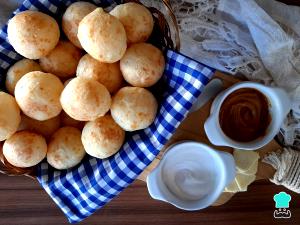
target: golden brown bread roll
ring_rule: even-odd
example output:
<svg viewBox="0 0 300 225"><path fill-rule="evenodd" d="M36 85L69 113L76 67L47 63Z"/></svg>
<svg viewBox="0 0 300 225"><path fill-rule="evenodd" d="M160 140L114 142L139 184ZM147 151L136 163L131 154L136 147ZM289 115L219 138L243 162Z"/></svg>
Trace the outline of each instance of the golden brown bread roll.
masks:
<svg viewBox="0 0 300 225"><path fill-rule="evenodd" d="M60 115L60 119L62 127L63 126L69 126L74 127L80 130L82 130L85 124L83 121L78 121L74 119L69 116L63 111L62 111Z"/></svg>
<svg viewBox="0 0 300 225"><path fill-rule="evenodd" d="M9 42L18 53L23 56L30 59L38 59L48 54L55 47L59 40L60 33L58 24L53 18L43 13L36 11L32 11L28 10L17 14L13 18L9 20L8 27L7 29Z"/></svg>
<svg viewBox="0 0 300 225"><path fill-rule="evenodd" d="M42 121L50 119L60 114L62 108L59 101L60 95L63 89L63 85L61 81L55 75L48 73L44 73L39 71L36 71L25 74L19 81L16 86L15 91L15 96L17 102L24 114L28 116L33 119Z"/></svg>
<svg viewBox="0 0 300 225"><path fill-rule="evenodd" d="M43 57L39 60L42 70L45 72L51 73L61 78L69 78L75 75L77 66L81 57L81 50L74 46L71 42L65 41L59 41L59 42L55 48L47 55Z"/></svg>
<svg viewBox="0 0 300 225"><path fill-rule="evenodd" d="M134 44L129 47L120 62L120 67L125 80L133 86L140 87L149 87L153 85L162 77L165 66L165 62L164 57L161 51L157 48L150 44L146 43L137 43L139 44Z"/></svg>
<svg viewBox="0 0 300 225"><path fill-rule="evenodd" d="M20 110L18 106L14 97L4 92L0 92L0 141L4 141L16 132L21 121Z"/></svg>
<svg viewBox="0 0 300 225"><path fill-rule="evenodd" d="M134 131L138 130L143 129L151 125L155 118L157 111L158 105L156 100L152 93L147 90L143 88L133 87L124 87L117 92L113 99L111 107L111 114L116 123L126 131Z"/></svg>
<svg viewBox="0 0 300 225"><path fill-rule="evenodd" d="M119 19L120 21L124 26L126 32L127 38L128 43L134 43L143 42L147 41L153 30L154 25L154 21L151 12L144 6L140 4L132 2L128 3L122 4L116 6L110 13L112 15Z"/></svg>
<svg viewBox="0 0 300 225"><path fill-rule="evenodd" d="M70 78L66 80L64 82L63 84L65 88L68 84L73 78Z"/></svg>
<svg viewBox="0 0 300 225"><path fill-rule="evenodd" d="M41 135L47 139L49 139L55 131L59 129L60 125L60 118L61 117L57 116L48 120L42 121L35 120L25 115L21 115L21 122L19 126L18 131L27 130Z"/></svg>
<svg viewBox="0 0 300 225"><path fill-rule="evenodd" d="M92 156L102 159L107 158L111 156L117 152L121 147L124 141L125 137L125 131L118 125L115 122L110 115L106 115L106 116L98 118L97 120L86 123L86 124L82 132L82 142L87 153Z"/></svg>
<svg viewBox="0 0 300 225"><path fill-rule="evenodd" d="M79 1L81 2L76 2L70 5L65 12L62 19L62 28L64 32L68 38L73 44L79 48L83 48L82 47L77 37L78 29L79 24L83 18L97 8L98 7L93 4L88 2L83 2Z"/></svg>
<svg viewBox="0 0 300 225"><path fill-rule="evenodd" d="M88 53L94 58L102 62L111 63L117 62L121 59L125 52L127 47L127 42L126 33L123 25L118 19L111 15L107 13L101 8L98 8L92 12L82 19L79 25L78 32L78 38L84 50Z"/></svg>
<svg viewBox="0 0 300 225"><path fill-rule="evenodd" d="M97 81L80 77L78 77L71 80L67 85L63 91L61 95L60 101L64 111L71 117L76 120L83 121L91 121L96 119L104 115L109 111L111 103L111 97L107 89L101 84Z"/></svg>
<svg viewBox="0 0 300 225"><path fill-rule="evenodd" d="M15 87L17 82L21 79L21 77L30 72L35 71L41 71L41 68L39 64L32 60L28 59L22 59L14 64L14 65L10 67L7 73L6 80L6 88L10 94L14 94Z"/></svg>
<svg viewBox="0 0 300 225"><path fill-rule="evenodd" d="M87 54L81 58L78 65L76 73L78 77L83 77L96 80L102 84L107 88L110 93L114 93L119 90L122 86L124 80L121 72L119 62L115 63L103 63L98 61L90 56L90 55Z"/></svg>
<svg viewBox="0 0 300 225"><path fill-rule="evenodd" d="M85 151L83 145L81 141L81 131L73 127L63 127L58 130L55 133L51 138L48 146L47 159L48 163L53 167L60 170L72 168L81 162L85 155Z"/></svg>
<svg viewBox="0 0 300 225"><path fill-rule="evenodd" d="M34 166L41 162L45 158L47 151L47 144L45 139L40 135L36 134L32 132L25 131L21 131L16 133L6 140L3 146L3 154L7 161L14 166L24 168Z"/></svg>

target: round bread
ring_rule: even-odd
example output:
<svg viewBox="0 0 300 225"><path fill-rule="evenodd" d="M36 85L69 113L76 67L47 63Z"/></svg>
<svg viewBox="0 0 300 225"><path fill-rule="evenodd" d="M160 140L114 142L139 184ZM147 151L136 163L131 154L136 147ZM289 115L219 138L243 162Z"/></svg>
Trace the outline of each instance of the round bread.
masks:
<svg viewBox="0 0 300 225"><path fill-rule="evenodd" d="M63 84L65 88L68 84L73 78L70 78L66 80L64 82Z"/></svg>
<svg viewBox="0 0 300 225"><path fill-rule="evenodd" d="M78 121L74 119L69 116L63 111L62 111L60 115L60 119L62 127L63 126L69 126L74 127L80 130L82 130L85 124L84 122L80 121Z"/></svg>
<svg viewBox="0 0 300 225"><path fill-rule="evenodd" d="M126 33L124 27L120 21L116 18L108 13L104 12L102 8L98 8L83 18L79 25L78 32L78 38L84 50L88 53L94 58L102 62L113 63L119 61L123 56L126 50L127 46L127 42Z"/></svg>
<svg viewBox="0 0 300 225"><path fill-rule="evenodd" d="M140 87L149 87L153 85L162 77L165 66L165 60L163 55L161 51L157 48L150 44L146 43L137 43L139 44L134 44L129 47L120 62L120 67L125 80L133 86Z"/></svg>
<svg viewBox="0 0 300 225"><path fill-rule="evenodd" d="M151 13L147 8L140 4L132 2L128 3L122 4L116 6L110 13L112 15L119 19L120 21L123 25L125 29L128 43L134 43L143 42L147 41L153 30L154 25L154 21Z"/></svg>
<svg viewBox="0 0 300 225"><path fill-rule="evenodd" d="M48 120L42 121L35 120L31 118L26 116L27 115L22 115L21 118L21 122L19 126L18 131L27 130L27 131L31 131L33 132L41 135L47 139L51 137L51 136L55 131L59 129L60 125L60 117L58 116Z"/></svg>
<svg viewBox="0 0 300 225"><path fill-rule="evenodd" d="M111 109L111 114L116 123L120 126L126 131L134 131L146 128L153 123L157 112L158 105L156 100L152 93L147 90L143 88L135 87L125 87L120 89L117 93L113 98Z"/></svg>
<svg viewBox="0 0 300 225"><path fill-rule="evenodd" d="M122 86L124 80L122 74L120 70L120 66L118 62L109 64L100 62L90 56L90 55L87 54L81 58L78 65L76 73L78 77L83 77L95 80L99 82L105 86L108 90L110 93L114 93L119 90Z"/></svg>
<svg viewBox="0 0 300 225"><path fill-rule="evenodd" d="M39 64L32 60L28 59L22 59L14 64L14 65L10 67L7 73L6 80L6 88L10 94L14 94L15 87L17 82L21 79L21 77L30 72L35 71L41 71L41 68Z"/></svg>
<svg viewBox="0 0 300 225"><path fill-rule="evenodd" d="M27 10L16 15L9 21L7 30L9 42L18 53L23 56L30 59L38 59L50 53L58 43L60 35L59 27L56 21L51 17L43 13L36 11L31 11Z"/></svg>
<svg viewBox="0 0 300 225"><path fill-rule="evenodd" d="M98 7L93 4L88 2L75 2L68 7L63 16L62 21L62 28L64 32L68 38L76 47L81 48L83 48L82 47L77 37L78 29L79 24L83 18L97 8Z"/></svg>
<svg viewBox="0 0 300 225"><path fill-rule="evenodd" d="M118 125L115 122L110 115L105 115L107 116L101 117L94 121L86 123L86 124L82 132L82 142L86 151L88 154L97 158L104 159L109 157L118 152L122 145L124 141L125 137L125 131Z"/></svg>
<svg viewBox="0 0 300 225"><path fill-rule="evenodd" d="M74 45L67 41L60 41L57 45L47 56L40 58L39 62L43 71L46 72L54 74L60 77L61 78L69 78L75 75L77 66L79 61L81 57L81 50L75 47Z"/></svg>
<svg viewBox="0 0 300 225"><path fill-rule="evenodd" d="M3 154L7 161L14 166L23 168L30 167L34 166L41 162L45 158L47 151L47 144L45 139L40 135L27 131L21 131L16 133L6 140L3 146Z"/></svg>
<svg viewBox="0 0 300 225"><path fill-rule="evenodd" d="M81 141L81 131L73 127L62 127L53 135L50 142L48 146L47 159L48 163L53 167L60 170L72 168L81 162L85 155L85 151L83 145Z"/></svg>
<svg viewBox="0 0 300 225"><path fill-rule="evenodd" d="M60 95L63 89L63 85L61 81L53 74L36 71L28 73L21 78L17 84L15 90L15 94L16 100L18 104L23 112L25 114L31 118L42 121L50 119L60 114L62 108L59 101Z"/></svg>
<svg viewBox="0 0 300 225"><path fill-rule="evenodd" d="M4 141L16 132L21 121L20 110L18 106L14 97L4 92L0 92L0 141Z"/></svg>
<svg viewBox="0 0 300 225"><path fill-rule="evenodd" d="M71 80L67 85L63 91L60 98L61 104L65 112L71 117L76 120L83 121L91 121L96 119L104 115L109 111L111 103L111 97L107 89L101 84L97 81L80 77L78 77Z"/></svg>

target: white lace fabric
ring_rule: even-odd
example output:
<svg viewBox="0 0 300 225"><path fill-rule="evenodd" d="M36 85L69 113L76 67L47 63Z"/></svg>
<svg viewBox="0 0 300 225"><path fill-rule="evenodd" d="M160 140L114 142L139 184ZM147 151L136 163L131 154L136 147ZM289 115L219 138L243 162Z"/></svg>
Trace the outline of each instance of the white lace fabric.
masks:
<svg viewBox="0 0 300 225"><path fill-rule="evenodd" d="M185 0L177 1L173 0L172 4L175 14L178 20L181 32L182 46L182 52L191 56L210 66L222 71L233 74L241 74L252 80L261 80L266 83L270 83L272 79L265 70L252 39L247 30L223 19L221 17L217 10L219 4L219 0L203 0L199 1L191 0Z"/></svg>
<svg viewBox="0 0 300 225"><path fill-rule="evenodd" d="M272 0L176 0L171 0L171 5L178 21L180 29L181 43L181 52L203 63L219 70L233 75L244 76L250 80L260 82L268 85L277 86L284 88L289 92L293 101L293 109L286 119L281 130L282 140L284 145L300 149L300 7L288 5ZM143 1L147 4L163 10L159 0L153 0L151 1Z"/></svg>

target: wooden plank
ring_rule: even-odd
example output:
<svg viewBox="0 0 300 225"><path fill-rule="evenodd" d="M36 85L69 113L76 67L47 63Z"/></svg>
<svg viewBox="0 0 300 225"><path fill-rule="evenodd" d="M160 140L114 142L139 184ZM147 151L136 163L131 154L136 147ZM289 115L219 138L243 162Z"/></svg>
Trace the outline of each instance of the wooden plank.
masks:
<svg viewBox="0 0 300 225"><path fill-rule="evenodd" d="M166 203L151 199L148 193L144 182L137 181L101 210L97 212L79 225L97 225L101 224L110 225L119 225L146 224L165 225L170 224L174 225L193 224L218 225L275 225L279 224L294 225L299 224L300 220L300 207L299 209L300 196L290 192L281 186L276 186L266 181L262 181L252 184L249 188L249 192L239 193L232 198L232 200L223 206L215 207L211 207L200 211L192 212L188 212L180 210ZM19 183L19 177L8 177L0 175L0 183L9 183L13 186L6 185L7 189L0 189L0 225L37 225L41 224L46 225L67 225L68 223L65 217L46 193L36 183L32 182L32 188L25 190L19 185L15 187L13 185ZM287 220L274 220L273 217L274 206L273 195L281 191L285 191L293 196L290 207L293 217Z"/></svg>
<svg viewBox="0 0 300 225"><path fill-rule="evenodd" d="M23 176L15 177L4 175L1 174L0 177L0 190L38 190L36 189L40 190L40 186L38 182L38 181L28 177ZM1 198L0 200L1 202Z"/></svg>

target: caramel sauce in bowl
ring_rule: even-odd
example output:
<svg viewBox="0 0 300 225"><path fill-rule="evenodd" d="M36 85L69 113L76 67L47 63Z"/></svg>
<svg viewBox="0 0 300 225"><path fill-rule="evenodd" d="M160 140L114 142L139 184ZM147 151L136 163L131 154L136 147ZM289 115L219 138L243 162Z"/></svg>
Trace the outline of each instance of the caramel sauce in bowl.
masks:
<svg viewBox="0 0 300 225"><path fill-rule="evenodd" d="M224 133L230 138L236 141L241 142L249 142L254 140L265 135L269 125L272 119L269 110L269 106L270 104L266 96L259 91L255 89L251 88L242 88L233 92L227 96L221 106L219 113L219 120L220 126Z"/></svg>
<svg viewBox="0 0 300 225"><path fill-rule="evenodd" d="M270 87L254 82L241 82L225 90L216 97L211 107L211 113L204 125L205 132L210 142L217 146L227 146L240 149L249 150L253 150L258 149L269 143L278 133L283 122L291 107L291 101L288 95L283 89Z"/></svg>

